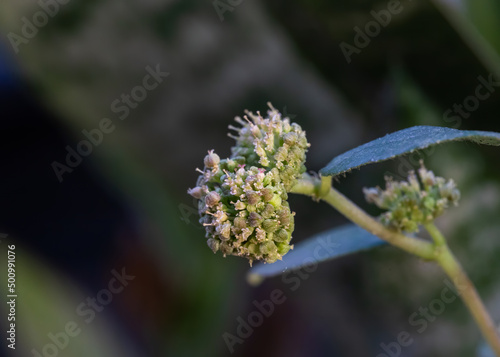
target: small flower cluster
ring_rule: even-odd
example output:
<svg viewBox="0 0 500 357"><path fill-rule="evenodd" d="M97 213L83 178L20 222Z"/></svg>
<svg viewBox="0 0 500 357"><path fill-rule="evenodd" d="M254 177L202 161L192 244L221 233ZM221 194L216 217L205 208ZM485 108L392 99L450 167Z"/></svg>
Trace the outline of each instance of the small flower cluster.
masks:
<svg viewBox="0 0 500 357"><path fill-rule="evenodd" d="M441 215L450 205L457 205L460 197L460 193L452 179L448 181L441 177L436 177L432 171L428 171L421 161L421 167L418 171L420 181L412 170L408 177L408 181L395 182L390 178L386 178L386 189L382 190L380 187L364 189L365 198L370 203L374 203L379 207L389 211L381 215L382 223L399 231L414 232L418 231L419 225L430 223L437 217Z"/></svg>
<svg viewBox="0 0 500 357"><path fill-rule="evenodd" d="M305 162L307 149L310 145L307 141L305 133L297 123L290 123L289 118L282 118L281 114L268 102L270 109L268 112L268 118L263 118L258 111L257 115L247 111L248 116L253 120L251 121L245 116L245 120L238 117L234 119L242 126L240 128L229 126L230 129L234 130L239 134L236 136L229 135L236 140L236 144L232 149L233 156L242 156L246 158L248 164L260 167L264 167L267 171L276 167L279 171L282 182L286 190L290 190L302 173L306 172Z"/></svg>
<svg viewBox="0 0 500 357"><path fill-rule="evenodd" d="M304 133L298 125L289 123L288 119L282 119L280 114L270 105L269 118L265 119L250 113L253 122L236 119L242 124L241 128L230 127L240 133L236 140L236 146L232 148L232 157L223 160L211 150L204 160L204 170L198 170L201 174L195 187L187 192L197 199L201 223L205 226L207 243L214 253L220 251L225 255L234 255L248 258L251 264L253 260L263 260L269 264L278 260L292 248L290 242L294 228L294 214L290 209L287 199L287 193L304 170L305 154L308 144Z"/></svg>

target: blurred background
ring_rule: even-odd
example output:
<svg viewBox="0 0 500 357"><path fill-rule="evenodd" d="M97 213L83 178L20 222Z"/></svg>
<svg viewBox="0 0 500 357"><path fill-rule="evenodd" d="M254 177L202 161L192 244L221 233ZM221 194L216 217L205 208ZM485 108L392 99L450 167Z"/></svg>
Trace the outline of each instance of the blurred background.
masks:
<svg viewBox="0 0 500 357"><path fill-rule="evenodd" d="M0 354L8 356L321 356L387 356L380 344L391 344L403 330L414 340L394 356L475 356L481 336L461 301L456 299L420 333L409 322L411 315L437 298L445 286L443 273L436 267L389 247L321 264L316 271L304 275L297 289L279 276L253 288L245 282L249 264L241 258L214 256L206 244L193 201L185 192L194 185L204 156L209 148L226 157L233 142L226 136L228 124L245 109L265 111L267 101L305 129L312 145L308 154L308 169L317 171L336 155L372 139L409 126L422 125L500 131L500 95L495 77L500 79L500 2L493 0L389 1L223 0L207 1L179 0L110 1L44 0L36 1L5 1L0 4L0 229L1 283L5 288L7 245L16 245L18 309L16 351L7 348L3 334ZM362 187L382 185L384 174L402 178L424 158L428 167L441 176L455 178L462 192L462 204L437 221L495 319L500 320L500 183L499 148L456 143L357 170L336 181L335 186L372 214L380 213L363 201ZM304 197L293 196L289 201L296 214L295 243L347 221L336 212ZM222 336L238 336L238 324L257 309L253 302L266 300L279 288L287 299L246 338L227 344ZM0 330L7 331L6 304L0 304ZM59 333L69 329L74 336L66 338Z"/></svg>

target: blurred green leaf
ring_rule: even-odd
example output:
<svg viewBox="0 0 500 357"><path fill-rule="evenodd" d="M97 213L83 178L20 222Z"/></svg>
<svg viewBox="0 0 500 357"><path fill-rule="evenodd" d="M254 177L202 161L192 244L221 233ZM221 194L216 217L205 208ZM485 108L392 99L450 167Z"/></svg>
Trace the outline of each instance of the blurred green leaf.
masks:
<svg viewBox="0 0 500 357"><path fill-rule="evenodd" d="M305 241L300 243L280 261L272 264L268 264L260 263L251 269L248 275L248 281L252 284L258 284L263 278L281 274L288 270L295 270L305 266L312 265L322 262L376 247L387 243L363 229L353 224L348 224L318 234Z"/></svg>
<svg viewBox="0 0 500 357"><path fill-rule="evenodd" d="M416 126L392 133L357 147L336 157L326 166L320 170L320 174L327 176L336 176L364 165L380 162L413 152L434 145L452 141L468 140L477 143L498 146L500 145L500 133L481 131L467 131L441 127L427 126Z"/></svg>

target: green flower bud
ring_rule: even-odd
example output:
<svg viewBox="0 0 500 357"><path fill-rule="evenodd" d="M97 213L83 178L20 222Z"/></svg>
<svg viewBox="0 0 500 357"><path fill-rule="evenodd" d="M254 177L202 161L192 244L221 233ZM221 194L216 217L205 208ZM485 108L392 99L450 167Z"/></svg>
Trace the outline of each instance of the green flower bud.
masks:
<svg viewBox="0 0 500 357"><path fill-rule="evenodd" d="M235 217L234 220L234 226L239 229L242 229L246 227L246 219L245 219L241 217Z"/></svg>
<svg viewBox="0 0 500 357"><path fill-rule="evenodd" d="M283 136L284 143L288 145L288 146L292 146L297 143L299 137L297 133L293 132L289 132Z"/></svg>
<svg viewBox="0 0 500 357"><path fill-rule="evenodd" d="M237 161L236 161L232 159L225 159L220 162L220 166L222 170L226 170L227 171L232 172L236 169L238 165Z"/></svg>
<svg viewBox="0 0 500 357"><path fill-rule="evenodd" d="M269 233L273 233L274 232L278 229L279 225L278 221L276 220L267 219L263 222L262 226L265 231Z"/></svg>
<svg viewBox="0 0 500 357"><path fill-rule="evenodd" d="M277 246L271 241L267 241L267 242L260 244L259 247L260 252L264 255L272 254L277 252Z"/></svg>
<svg viewBox="0 0 500 357"><path fill-rule="evenodd" d="M201 199L203 195L203 189L200 187L196 187L188 190L188 194L189 194L193 197L197 199Z"/></svg>
<svg viewBox="0 0 500 357"><path fill-rule="evenodd" d="M433 210L435 207L435 203L436 203L434 198L432 197L424 197L422 201L424 207L429 210Z"/></svg>
<svg viewBox="0 0 500 357"><path fill-rule="evenodd" d="M234 208L237 210L245 210L246 207L246 203L242 201L238 200L234 205Z"/></svg>
<svg viewBox="0 0 500 357"><path fill-rule="evenodd" d="M220 244L220 249L224 256L228 255L232 255L234 251L233 247L227 242L225 242Z"/></svg>
<svg viewBox="0 0 500 357"><path fill-rule="evenodd" d="M247 248L249 253L256 256L257 255L261 252L259 252L259 247L258 245L253 243L249 243L246 247Z"/></svg>
<svg viewBox="0 0 500 357"><path fill-rule="evenodd" d="M260 200L260 195L258 194L259 193L254 191L250 191L246 193L246 197L249 204L252 205L256 205Z"/></svg>
<svg viewBox="0 0 500 357"><path fill-rule="evenodd" d="M231 230L231 224L229 223L224 223L224 224L216 226L216 231L218 234L221 241L226 241L230 238Z"/></svg>
<svg viewBox="0 0 500 357"><path fill-rule="evenodd" d="M289 225L293 220L293 215L290 210L286 207L283 207L285 208L281 210L277 213L280 223L285 226Z"/></svg>
<svg viewBox="0 0 500 357"><path fill-rule="evenodd" d="M275 207L271 204L267 204L264 209L261 213L262 217L265 218L271 218L275 213Z"/></svg>
<svg viewBox="0 0 500 357"><path fill-rule="evenodd" d="M216 153L215 155L214 150L210 150L212 151L209 151L207 156L204 158L204 162L205 166L209 168L213 168L217 167L220 162L220 158Z"/></svg>
<svg viewBox="0 0 500 357"><path fill-rule="evenodd" d="M282 256L286 254L289 250L293 248L293 246L288 245L290 244L279 243L277 246L278 254L280 254Z"/></svg>
<svg viewBox="0 0 500 357"><path fill-rule="evenodd" d="M262 197L264 201L265 202L269 202L274 196L274 195L271 189L265 188L260 191L261 195L262 193Z"/></svg>
<svg viewBox="0 0 500 357"><path fill-rule="evenodd" d="M205 204L209 207L215 206L220 200L221 197L220 196L217 192L213 191L210 191L205 197Z"/></svg>
<svg viewBox="0 0 500 357"><path fill-rule="evenodd" d="M276 194L275 194L271 200L268 202L276 208L279 208L281 206L282 202L281 196Z"/></svg>
<svg viewBox="0 0 500 357"><path fill-rule="evenodd" d="M249 215L248 221L249 225L253 227L259 227L263 219L262 216L255 212L251 212Z"/></svg>
<svg viewBox="0 0 500 357"><path fill-rule="evenodd" d="M256 227L256 238L257 242L261 242L265 240L267 236L265 230L261 229L263 228L258 227L257 229Z"/></svg>
<svg viewBox="0 0 500 357"><path fill-rule="evenodd" d="M420 225L432 222L437 217L441 215L451 204L457 205L460 197L460 193L456 187L453 180L446 180L440 177L436 177L432 171L428 171L421 161L421 167L418 171L418 177L411 171L408 177L408 181L396 182L389 178L386 178L386 189L374 188L364 189L365 198L370 203L374 203L379 207L388 211L381 216L381 222L385 225L393 228L399 231L413 232L418 231Z"/></svg>
<svg viewBox="0 0 500 357"><path fill-rule="evenodd" d="M289 234L287 230L283 229L281 229L275 234L274 239L275 241L283 243L283 242L287 242L289 238Z"/></svg>

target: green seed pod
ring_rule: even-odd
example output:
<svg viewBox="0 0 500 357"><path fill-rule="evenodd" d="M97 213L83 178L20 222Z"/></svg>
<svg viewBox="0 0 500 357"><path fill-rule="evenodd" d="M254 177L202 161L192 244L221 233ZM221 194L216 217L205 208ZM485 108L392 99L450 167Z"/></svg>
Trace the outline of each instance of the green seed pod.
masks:
<svg viewBox="0 0 500 357"><path fill-rule="evenodd" d="M259 245L259 249L261 253L261 254L266 255L274 253L278 252L277 251L277 246L272 241L268 241Z"/></svg>
<svg viewBox="0 0 500 357"><path fill-rule="evenodd" d="M262 226L264 230L268 233L272 233L276 231L279 227L279 222L276 220L266 219L265 221L264 219Z"/></svg>
<svg viewBox="0 0 500 357"><path fill-rule="evenodd" d="M280 229L274 236L274 240L281 243L286 242L288 242L289 234L286 229Z"/></svg>

